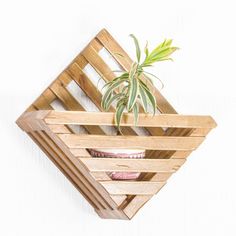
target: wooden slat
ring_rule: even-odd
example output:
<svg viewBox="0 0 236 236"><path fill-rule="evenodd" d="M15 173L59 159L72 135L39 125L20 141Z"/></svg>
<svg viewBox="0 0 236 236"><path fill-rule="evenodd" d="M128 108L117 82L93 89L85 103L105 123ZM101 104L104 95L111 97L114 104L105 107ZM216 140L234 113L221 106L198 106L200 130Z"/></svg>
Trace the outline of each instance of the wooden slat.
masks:
<svg viewBox="0 0 236 236"><path fill-rule="evenodd" d="M179 150L184 151L189 150L193 150L201 144L204 139L203 137L167 137L147 136L149 137L143 136L118 136L96 135L88 135L66 134L58 134L58 136L70 149L77 148L115 148L140 149L163 150Z"/></svg>
<svg viewBox="0 0 236 236"><path fill-rule="evenodd" d="M50 91L51 90L47 88L41 95L41 96L36 99L33 104L32 104L35 109L38 110L52 110L52 107L49 105L55 100L56 100L57 97ZM27 111L31 111L33 109L27 109Z"/></svg>
<svg viewBox="0 0 236 236"><path fill-rule="evenodd" d="M130 218L128 219L132 219L137 212L143 207L143 205L151 199L153 195L139 195L132 199L132 202L127 205L124 210L125 214ZM159 191L161 189L160 187Z"/></svg>
<svg viewBox="0 0 236 236"><path fill-rule="evenodd" d="M130 219L132 219L134 216L143 205L151 199L153 195L136 195L122 208L125 213L129 218ZM155 175L149 179L149 182L155 181L155 178L158 182L157 174ZM158 190L158 192L162 189L165 184L163 184ZM167 175L167 179L169 178ZM165 182L167 181L162 181Z"/></svg>
<svg viewBox="0 0 236 236"><path fill-rule="evenodd" d="M45 110L52 110L52 106L51 108L50 103L48 103L47 99L43 96L41 96L41 97L37 99L34 103L34 107L38 108L41 107ZM48 99L52 101L56 99L57 98L55 96L50 99Z"/></svg>
<svg viewBox="0 0 236 236"><path fill-rule="evenodd" d="M177 151L172 154L171 158L176 159L185 159L189 156L190 152L188 151ZM90 154L86 155L80 150L82 149L78 149L75 148L71 149L71 150L75 156L80 157L88 156L89 158ZM149 157L146 156L146 157L152 159L160 159L158 155L153 154ZM58 133L60 133L59 131ZM66 131L65 133L67 133ZM82 150L84 150L83 148Z"/></svg>
<svg viewBox="0 0 236 236"><path fill-rule="evenodd" d="M164 160L160 159L135 159L113 158L79 158L82 163L87 167L90 172L118 171L133 172L175 172L185 161L185 159L168 159Z"/></svg>
<svg viewBox="0 0 236 236"><path fill-rule="evenodd" d="M55 100L57 98L53 92L49 89L48 89L44 91L43 95L38 98L34 103L34 106L36 110L37 108L37 112L35 110L31 110L34 111L36 113L38 113L43 112L40 110L53 110L52 105L51 107L51 102ZM60 129L61 133L71 133L71 131L69 127L65 125L57 124L59 125L48 125L52 130L52 131L56 133L59 132ZM33 119L37 119L37 114L36 117ZM43 114L40 116L43 117Z"/></svg>
<svg viewBox="0 0 236 236"><path fill-rule="evenodd" d="M106 29L102 29L97 35L96 38L106 49L116 60L124 69L129 70L133 62L132 60L126 52L120 45L111 35ZM122 57L120 56L118 55L122 55Z"/></svg>
<svg viewBox="0 0 236 236"><path fill-rule="evenodd" d="M59 99L66 108L66 109L74 111L85 111L85 110L82 106L69 92L60 82L61 81L58 81L56 82L50 86L50 88L52 91Z"/></svg>
<svg viewBox="0 0 236 236"><path fill-rule="evenodd" d="M207 135L210 131L212 129L208 128L200 128L198 129L194 129L191 134L191 136L207 136ZM216 122L215 125L216 127Z"/></svg>
<svg viewBox="0 0 236 236"><path fill-rule="evenodd" d="M206 128L215 128L216 124L212 117L208 116L181 115L169 114L160 114L154 116L150 114L144 114L140 113L137 127L160 127L167 128L165 127L186 128L195 128L193 129L201 128L199 129ZM72 111L68 112L60 111L52 111L45 119L46 124L69 124L92 125L109 125L107 126L115 125L114 117L114 113L110 112L76 112ZM121 122L121 126L134 126L134 116L130 113L125 113ZM182 136L181 134L177 136Z"/></svg>
<svg viewBox="0 0 236 236"><path fill-rule="evenodd" d="M113 200L115 201L118 206L119 206L126 200L127 196L128 195L123 195L125 194L121 195L110 195Z"/></svg>
<svg viewBox="0 0 236 236"><path fill-rule="evenodd" d="M71 153L76 157L81 157L86 158L84 157L88 158L86 157L91 157L91 156L87 150L85 149L71 149Z"/></svg>
<svg viewBox="0 0 236 236"><path fill-rule="evenodd" d="M66 109L76 111L85 111L85 108L72 96L66 88L64 88L60 82L61 81L58 81L53 84L52 84L50 88L56 95L60 100L65 107ZM104 134L104 132L100 127L96 126L84 126L86 130L90 133L97 134Z"/></svg>
<svg viewBox="0 0 236 236"><path fill-rule="evenodd" d="M158 172L157 174L150 179L143 179L141 180L147 181L162 182L166 182L173 173L174 172ZM91 172L91 175L98 181L104 181L111 180L111 179L107 174L107 172Z"/></svg>
<svg viewBox="0 0 236 236"><path fill-rule="evenodd" d="M91 174L94 178L95 179L98 181L104 181L111 180L111 178L109 177L107 173L103 172L91 172Z"/></svg>
<svg viewBox="0 0 236 236"><path fill-rule="evenodd" d="M130 195L152 195L156 194L161 187L166 183L162 182L152 182L132 181L100 181L101 185L105 188L108 193L115 195L125 194Z"/></svg>
<svg viewBox="0 0 236 236"><path fill-rule="evenodd" d="M96 181L111 181L111 179L108 175L107 173L103 172L92 172L90 173ZM113 202L114 200L119 207L126 199L128 197L125 195L110 195L110 196L113 200Z"/></svg>
<svg viewBox="0 0 236 236"><path fill-rule="evenodd" d="M101 101L102 95L100 92L87 76L82 70L77 63L73 63L68 69L68 72L74 80L80 87L84 92L93 102L100 110L102 110L101 105ZM112 109L110 110L115 110L113 109Z"/></svg>
<svg viewBox="0 0 236 236"><path fill-rule="evenodd" d="M71 133L70 129L69 131L68 129L65 125L51 124L52 125L48 125L48 126L52 132L57 133Z"/></svg>
<svg viewBox="0 0 236 236"><path fill-rule="evenodd" d="M174 172L159 172L153 176L153 178L147 180L149 181L164 182L166 182L170 177L173 173Z"/></svg>
<svg viewBox="0 0 236 236"><path fill-rule="evenodd" d="M105 62L98 54L94 48L90 45L89 45L83 50L82 54L86 59L93 67L102 78L106 81L110 81L116 77L116 76L114 73Z"/></svg>
<svg viewBox="0 0 236 236"><path fill-rule="evenodd" d="M114 209L110 210L109 209L106 209L102 210L95 210L96 212L101 218L106 219L119 219L126 220L130 219L124 214L124 212L118 209Z"/></svg>
<svg viewBox="0 0 236 236"><path fill-rule="evenodd" d="M191 152L192 151L177 151L173 153L171 157L172 158L178 159L177 158L183 159L188 157Z"/></svg>

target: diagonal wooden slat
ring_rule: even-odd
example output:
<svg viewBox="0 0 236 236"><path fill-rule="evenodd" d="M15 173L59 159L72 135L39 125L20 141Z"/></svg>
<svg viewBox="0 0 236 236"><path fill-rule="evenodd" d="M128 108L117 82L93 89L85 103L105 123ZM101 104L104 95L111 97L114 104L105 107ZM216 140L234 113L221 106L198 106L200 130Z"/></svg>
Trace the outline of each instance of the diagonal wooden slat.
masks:
<svg viewBox="0 0 236 236"><path fill-rule="evenodd" d="M157 193L162 186L166 183L162 182L146 182L122 181L101 181L100 183L106 190L108 192L111 194L116 195L124 194L133 195L153 195Z"/></svg>
<svg viewBox="0 0 236 236"><path fill-rule="evenodd" d="M68 72L70 75L74 80L80 87L85 93L94 103L101 111L101 99L102 95L100 92L90 80L77 63L73 63L68 69ZM114 109L113 110L114 112Z"/></svg>

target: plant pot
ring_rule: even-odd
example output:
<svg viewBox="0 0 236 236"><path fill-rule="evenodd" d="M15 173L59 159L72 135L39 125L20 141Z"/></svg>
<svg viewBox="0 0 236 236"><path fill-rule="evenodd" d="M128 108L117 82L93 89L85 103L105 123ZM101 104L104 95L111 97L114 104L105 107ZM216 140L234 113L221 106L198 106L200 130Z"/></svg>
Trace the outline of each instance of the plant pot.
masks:
<svg viewBox="0 0 236 236"><path fill-rule="evenodd" d="M145 150L137 149L91 149L87 150L89 151L92 157L101 158L118 158L137 159L141 159L145 157ZM139 172L108 172L109 177L114 180L135 180L139 177L141 173Z"/></svg>

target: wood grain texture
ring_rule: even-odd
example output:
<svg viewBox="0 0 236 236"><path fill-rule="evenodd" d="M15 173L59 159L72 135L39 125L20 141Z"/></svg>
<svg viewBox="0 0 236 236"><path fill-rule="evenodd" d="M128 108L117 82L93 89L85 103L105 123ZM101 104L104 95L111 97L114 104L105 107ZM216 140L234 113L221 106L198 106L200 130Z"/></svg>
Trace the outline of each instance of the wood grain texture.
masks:
<svg viewBox="0 0 236 236"><path fill-rule="evenodd" d="M152 114L144 114L140 113L138 122L136 126L139 127L154 127L173 128L171 127L178 128L188 128L195 129L200 128L203 133L203 128L207 129L216 127L215 121L209 116L202 116L167 114L162 114L153 116ZM45 118L45 122L48 124L69 124L92 125L105 125L110 126L115 125L114 117L114 113L110 112L75 112L73 111L69 112L51 111ZM125 113L120 123L121 126L134 126L134 117L132 113Z"/></svg>
<svg viewBox="0 0 236 236"><path fill-rule="evenodd" d="M179 150L181 151L194 150L201 144L205 137L169 137L165 136L161 137L155 136L118 136L96 135L88 135L66 134L58 134L58 137L66 144L69 149L78 148L116 148L139 149L162 150Z"/></svg>
<svg viewBox="0 0 236 236"><path fill-rule="evenodd" d="M100 183L110 194L117 195L123 194L134 195L152 195L156 194L159 190L165 183L161 182L144 182L138 181L140 182L130 181L101 181Z"/></svg>
<svg viewBox="0 0 236 236"><path fill-rule="evenodd" d="M160 159L138 159L106 158L80 158L80 161L87 167L90 172L98 172L115 171L136 172L174 172L179 169L179 168L185 161L185 159L164 159L166 160Z"/></svg>

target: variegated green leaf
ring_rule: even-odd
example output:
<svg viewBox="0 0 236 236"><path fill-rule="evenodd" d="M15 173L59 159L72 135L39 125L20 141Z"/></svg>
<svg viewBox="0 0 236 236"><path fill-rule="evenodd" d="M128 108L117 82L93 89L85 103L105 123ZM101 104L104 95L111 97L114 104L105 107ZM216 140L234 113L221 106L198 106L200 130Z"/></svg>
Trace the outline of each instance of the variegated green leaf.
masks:
<svg viewBox="0 0 236 236"><path fill-rule="evenodd" d="M126 78L128 79L129 77L129 73L127 72L125 72L119 76L115 78L111 81L107 82L106 83L103 87L103 88L110 84L111 84L118 80Z"/></svg>
<svg viewBox="0 0 236 236"><path fill-rule="evenodd" d="M109 110L110 107L113 102L120 99L120 98L124 96L124 94L120 93L118 94L116 94L108 98L105 103L105 109L106 111Z"/></svg>
<svg viewBox="0 0 236 236"><path fill-rule="evenodd" d="M140 62L141 54L141 52L138 40L137 39L133 34L130 34L130 37L132 37L134 41L136 49L136 51L137 61Z"/></svg>
<svg viewBox="0 0 236 236"><path fill-rule="evenodd" d="M125 96L119 100L116 105L116 108L120 106L121 104L125 104L126 107L127 104L128 98L129 97Z"/></svg>
<svg viewBox="0 0 236 236"><path fill-rule="evenodd" d="M127 106L128 107L128 111L130 111L133 107L137 99L138 94L139 90L139 86L138 79L134 78L132 82L130 83L132 84L130 88L129 98Z"/></svg>
<svg viewBox="0 0 236 236"><path fill-rule="evenodd" d="M121 79L119 80L118 80L113 83L109 84L109 85L107 89L102 98L102 100L101 105L104 110L106 108L105 103L107 100L110 94L118 87L123 83L124 83L125 79Z"/></svg>
<svg viewBox="0 0 236 236"><path fill-rule="evenodd" d="M172 42L172 40L170 39L166 40L166 39L161 43L154 49L152 51L150 54L150 57L152 57L152 55L157 53L164 48L170 47L170 46Z"/></svg>
<svg viewBox="0 0 236 236"><path fill-rule="evenodd" d="M129 87L129 85L127 85L123 87L121 92L122 94L126 94Z"/></svg>
<svg viewBox="0 0 236 236"><path fill-rule="evenodd" d="M151 78L145 74L148 74L155 78L156 79L161 83L161 89L165 88L164 87L164 85L162 81L155 75L149 72L145 71L143 71L144 74L147 79L149 79L150 82L153 83Z"/></svg>
<svg viewBox="0 0 236 236"><path fill-rule="evenodd" d="M172 39L167 39L169 40L165 40L165 46L170 46L172 43Z"/></svg>
<svg viewBox="0 0 236 236"><path fill-rule="evenodd" d="M141 86L145 89L142 91L144 91L148 98L152 106L153 110L153 115L155 115L156 109L156 101L155 97L150 90L144 87L142 83Z"/></svg>
<svg viewBox="0 0 236 236"><path fill-rule="evenodd" d="M139 78L139 82L142 87L148 90L149 90L149 88L145 82L140 79Z"/></svg>
<svg viewBox="0 0 236 236"><path fill-rule="evenodd" d="M145 60L142 65L143 66L147 66L156 62L166 60L172 60L169 57L172 53L178 49L177 47L171 47L172 41L171 39L167 39L169 40L165 40L154 49Z"/></svg>
<svg viewBox="0 0 236 236"><path fill-rule="evenodd" d="M139 86L139 93L142 104L145 112L147 112L148 108L148 104L146 95L144 91L143 92L144 88L141 86Z"/></svg>
<svg viewBox="0 0 236 236"><path fill-rule="evenodd" d="M110 93L104 102L102 107L106 112L108 110L107 106L107 102L113 97L113 93L114 92Z"/></svg>
<svg viewBox="0 0 236 236"><path fill-rule="evenodd" d="M124 103L120 103L118 107L117 105L115 116L115 122L117 126L119 131L121 132L120 127L120 122L123 115L124 110L126 106Z"/></svg>
<svg viewBox="0 0 236 236"><path fill-rule="evenodd" d="M134 116L135 126L137 125L138 121L138 116L139 110L138 103L135 103L134 107L133 105L133 112Z"/></svg>
<svg viewBox="0 0 236 236"><path fill-rule="evenodd" d="M136 101L138 95L139 85L137 75L136 77L137 64L133 64L130 74L129 81L130 81L129 92L129 97L127 107L129 112L132 109Z"/></svg>
<svg viewBox="0 0 236 236"><path fill-rule="evenodd" d="M147 42L145 47L144 50L146 56L145 59L145 61L148 56L149 54L148 46L148 42Z"/></svg>
<svg viewBox="0 0 236 236"><path fill-rule="evenodd" d="M152 55L153 56L149 59L152 61L157 61L161 59L168 58L168 56L169 56L179 48L176 47L172 47L168 48L164 48L158 52Z"/></svg>

